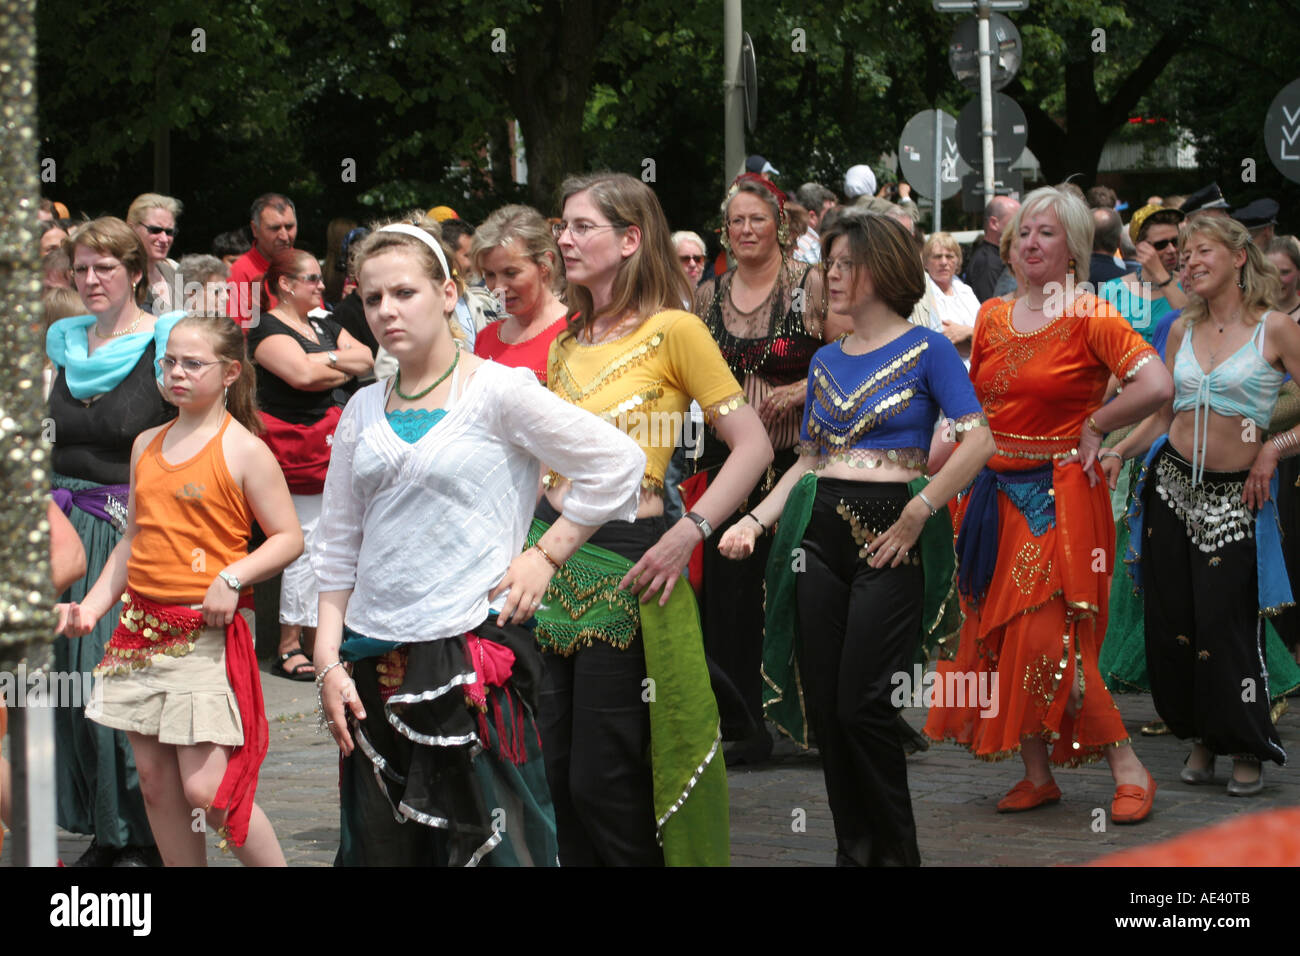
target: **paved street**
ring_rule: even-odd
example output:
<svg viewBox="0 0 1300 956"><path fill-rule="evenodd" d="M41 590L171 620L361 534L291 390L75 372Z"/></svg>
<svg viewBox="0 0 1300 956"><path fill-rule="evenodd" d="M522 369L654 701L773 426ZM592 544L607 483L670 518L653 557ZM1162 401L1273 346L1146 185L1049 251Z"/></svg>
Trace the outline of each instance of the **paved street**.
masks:
<svg viewBox="0 0 1300 956"><path fill-rule="evenodd" d="M1122 695L1116 698L1139 752L1159 784L1154 814L1140 826L1106 826L1105 832L1094 832L1095 807L1108 811L1114 785L1104 764L1056 772L1064 797L1060 804L1020 815L996 815L995 804L1022 775L1019 760L987 765L953 746L936 746L909 759L909 777L925 866L1045 866L1086 862L1112 851L1158 841L1247 812L1300 804L1300 779L1293 770L1267 768L1265 793L1253 799L1228 798L1221 784L1195 788L1177 780L1186 748L1172 737L1141 738L1139 727L1155 717L1148 695ZM337 844L337 752L331 741L316 734L314 684L294 683L264 674L264 688L270 720L271 748L259 785L259 801L270 816L291 865L324 866L331 864ZM797 755L757 770L736 769L729 772L733 864L740 866L804 866L833 864L833 833L819 763L815 756ZM1300 749L1300 709L1281 718L1280 733L1289 751ZM89 839L61 833L60 854L65 863L77 859ZM208 858L212 865L239 865L212 845ZM909 721L919 728L924 712L908 711ZM1226 783L1227 762L1221 758L1218 768ZM9 865L10 850L7 844L0 865ZM806 816L806 828L799 830L794 825Z"/></svg>

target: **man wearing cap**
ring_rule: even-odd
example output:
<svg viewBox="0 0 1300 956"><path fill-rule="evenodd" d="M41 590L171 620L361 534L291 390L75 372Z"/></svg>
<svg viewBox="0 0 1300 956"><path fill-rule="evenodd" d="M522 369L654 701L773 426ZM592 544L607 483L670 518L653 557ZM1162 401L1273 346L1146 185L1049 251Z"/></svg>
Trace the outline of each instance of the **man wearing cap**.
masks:
<svg viewBox="0 0 1300 956"><path fill-rule="evenodd" d="M761 155L753 154L748 157L746 161L746 171L758 175L771 182L771 175L780 175L779 171L774 167Z"/></svg>
<svg viewBox="0 0 1300 956"><path fill-rule="evenodd" d="M1249 230L1253 243L1263 251L1275 236L1276 216L1280 208L1278 202L1270 198L1261 198L1232 211L1231 216Z"/></svg>
<svg viewBox="0 0 1300 956"><path fill-rule="evenodd" d="M1229 215L1229 207L1217 183L1212 183L1186 197L1180 209L1187 217L1198 212L1225 216Z"/></svg>
<svg viewBox="0 0 1300 956"><path fill-rule="evenodd" d="M267 193L254 200L250 212L250 225L254 241L252 247L231 265L229 280L228 315L246 329L252 324L252 313L258 306L261 280L269 267L270 260L277 252L294 247L297 231L296 212L293 202L281 194ZM275 308L277 298L267 289L268 308Z"/></svg>
<svg viewBox="0 0 1300 956"><path fill-rule="evenodd" d="M966 268L965 281L982 303L992 297L999 279L1007 267L1000 257L999 245L1004 229L1009 226L1020 207L1018 200L1008 196L996 196L985 206L984 233L972 252Z"/></svg>
<svg viewBox="0 0 1300 956"><path fill-rule="evenodd" d="M864 196L870 197L876 194L876 178L871 168L863 164L851 166L845 173L844 188L847 203L851 203L858 198Z"/></svg>

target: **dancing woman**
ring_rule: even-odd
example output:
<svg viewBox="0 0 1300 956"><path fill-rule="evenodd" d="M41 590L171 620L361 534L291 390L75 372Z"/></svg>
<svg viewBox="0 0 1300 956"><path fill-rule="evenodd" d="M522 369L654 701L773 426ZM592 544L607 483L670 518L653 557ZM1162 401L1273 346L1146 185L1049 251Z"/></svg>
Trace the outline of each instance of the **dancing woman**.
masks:
<svg viewBox="0 0 1300 956"><path fill-rule="evenodd" d="M547 669L541 724L548 777L555 802L562 865L692 863L725 864L729 859L725 771L717 757L719 724L691 590L678 582L692 550L732 513L771 462L772 450L763 427L700 319L679 309L690 297L689 281L675 257L663 211L647 185L625 174L598 173L565 181L558 237L577 317L551 347L548 388L573 403L597 413L632 436L648 455L634 525L608 524L555 575L536 631ZM693 398L732 452L693 511L668 528L663 515L663 477ZM569 494L564 465L555 461L547 492L537 511L534 535L554 521Z"/></svg>
<svg viewBox="0 0 1300 956"><path fill-rule="evenodd" d="M1215 755L1231 755L1234 767L1226 790L1237 797L1258 794L1263 788L1262 760L1285 763L1285 752L1269 714L1269 675L1264 662L1264 617L1293 602L1282 553L1275 503L1277 462L1300 451L1300 428L1260 441L1286 374L1300 377L1300 329L1288 314L1269 308L1278 295L1277 271L1258 250L1245 227L1225 217L1197 217L1183 237L1184 271L1190 302L1170 330L1166 360L1175 382L1175 396L1115 449L1116 457L1104 463L1113 479L1124 458L1147 456L1136 494L1142 507L1130 510L1132 562L1141 562L1135 578L1145 593L1146 655L1155 707L1175 735L1194 740L1181 777L1190 784L1213 781Z"/></svg>
<svg viewBox="0 0 1300 956"><path fill-rule="evenodd" d="M1011 227L1020 234L1019 258L1025 284L1021 298L986 302L977 321L971 357L971 379L991 426L998 451L958 504L960 587L966 617L955 662L939 663L940 679L985 681L997 695L996 709L947 700L931 709L924 732L935 740L954 739L983 759L996 760L1020 754L1026 775L997 806L1001 812L1026 810L1061 799L1049 765L1073 766L1105 756L1117 784L1110 815L1115 823L1137 822L1149 815L1156 785L1133 751L1119 713L1100 678L1096 660L1106 626L1114 543L1110 501L1096 461L1104 433L1143 418L1173 394L1170 379L1154 352L1112 308L1078 289L1087 276L1094 221L1083 202L1060 189L1044 188L1030 193ZM1111 373L1126 384L1121 395L1103 407L1101 401Z"/></svg>
<svg viewBox="0 0 1300 956"><path fill-rule="evenodd" d="M354 254L362 303L375 338L399 365L396 376L358 391L343 413L336 435L312 559L321 588L315 661L323 717L342 752L340 865L552 864L556 857L555 823L539 753L537 722L541 666L533 636L522 626L536 611L555 570L605 521L633 519L644 455L624 434L545 391L531 372L485 361L460 350L451 326L458 294L441 244L418 226L389 225L367 236ZM523 548L543 461L564 469L574 481L562 515L532 547Z"/></svg>
<svg viewBox="0 0 1300 956"><path fill-rule="evenodd" d="M695 312L704 320L732 372L765 426L774 450L774 462L741 503L746 508L772 489L780 475L794 464L809 363L828 333L821 271L789 257L795 235L788 220L785 195L768 180L748 172L734 180L722 205L722 243L736 260L735 269L703 282L695 293ZM763 540L756 561L738 564L724 559L712 545L704 545L701 607L706 653L736 689L718 693L725 739L738 741L726 752L727 762L760 763L769 756L773 743L763 722L761 661L763 648L763 575L769 541ZM730 449L715 434L706 430L697 468L713 477ZM729 519L717 531L724 535L735 519Z"/></svg>
<svg viewBox="0 0 1300 956"><path fill-rule="evenodd" d="M750 556L758 538L780 521L768 568L767 639L764 656L769 686L792 700L806 689L808 712L822 758L837 839L837 861L843 865L920 865L907 779L906 757L895 727L894 674L909 673L925 631L939 624L954 572L951 530L945 503L970 482L995 448L959 354L947 337L905 319L926 291L926 278L907 229L891 219L852 210L840 216L822 237L830 311L852 321L854 333L816 352L807 384L800 457L767 497L728 531L718 549L731 559ZM961 444L928 482L925 476L933 425L941 413L951 419L946 429ZM775 669L788 660L795 629L799 677Z"/></svg>

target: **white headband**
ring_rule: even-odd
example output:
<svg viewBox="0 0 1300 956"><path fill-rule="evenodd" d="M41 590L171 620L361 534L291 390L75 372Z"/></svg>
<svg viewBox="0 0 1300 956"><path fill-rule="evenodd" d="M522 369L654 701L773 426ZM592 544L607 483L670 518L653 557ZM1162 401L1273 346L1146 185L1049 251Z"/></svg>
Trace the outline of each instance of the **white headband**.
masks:
<svg viewBox="0 0 1300 956"><path fill-rule="evenodd" d="M451 277L447 261L439 243L426 231L415 226L403 223L383 226L377 231L384 232L395 232L405 234L418 239L427 245L433 252L444 272L444 278L450 279Z"/></svg>

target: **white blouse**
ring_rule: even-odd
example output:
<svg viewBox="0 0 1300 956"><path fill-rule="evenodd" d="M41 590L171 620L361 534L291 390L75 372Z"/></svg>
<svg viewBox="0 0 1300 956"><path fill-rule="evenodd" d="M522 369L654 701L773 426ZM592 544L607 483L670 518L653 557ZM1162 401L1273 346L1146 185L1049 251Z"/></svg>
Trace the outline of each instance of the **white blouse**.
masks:
<svg viewBox="0 0 1300 956"><path fill-rule="evenodd" d="M384 416L389 382L378 382L356 392L337 424L311 560L322 592L352 589L344 621L354 631L374 639L402 642L428 641L462 634L483 623L489 608L488 594L523 547L538 495L541 461L573 480L564 504L564 515L580 525L599 526L612 519L634 521L646 456L632 439L612 425L556 396L538 383L532 371L486 362L469 379L462 394L447 406L446 415L413 445L399 437Z"/></svg>

